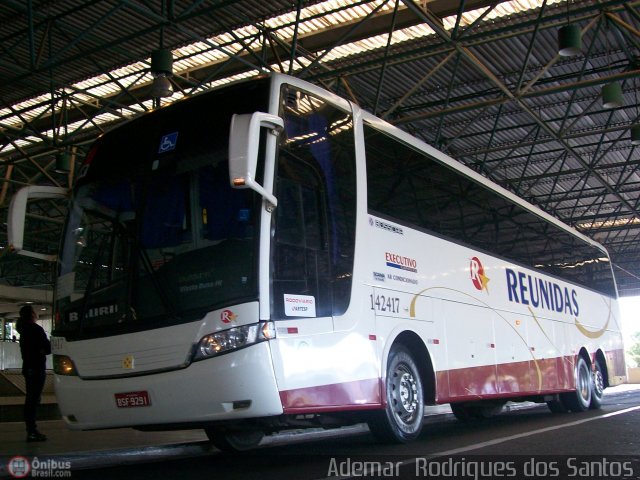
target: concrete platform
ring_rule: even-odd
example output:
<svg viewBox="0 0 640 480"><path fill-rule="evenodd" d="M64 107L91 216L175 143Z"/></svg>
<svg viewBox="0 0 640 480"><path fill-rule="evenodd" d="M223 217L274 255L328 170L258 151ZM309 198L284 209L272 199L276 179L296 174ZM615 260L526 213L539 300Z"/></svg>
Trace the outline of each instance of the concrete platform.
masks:
<svg viewBox="0 0 640 480"><path fill-rule="evenodd" d="M0 423L0 478L12 477L7 470L9 461L16 456L22 456L31 459L39 458L42 462L53 458L58 462L69 462L72 470L106 467L129 464L174 458L193 457L217 451L210 444L202 430L193 430L170 432L139 432L130 428L95 431L72 431L67 429L62 420L46 420L38 422L38 428L49 438L44 442L27 443L25 428L23 422L10 422Z"/></svg>

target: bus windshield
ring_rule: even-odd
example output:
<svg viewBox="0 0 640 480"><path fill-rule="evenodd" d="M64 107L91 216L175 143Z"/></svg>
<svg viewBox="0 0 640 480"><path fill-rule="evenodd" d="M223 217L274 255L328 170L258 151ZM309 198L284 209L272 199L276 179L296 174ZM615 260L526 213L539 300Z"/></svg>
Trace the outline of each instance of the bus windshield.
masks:
<svg viewBox="0 0 640 480"><path fill-rule="evenodd" d="M108 336L193 321L214 309L257 299L257 236L260 199L253 191L232 189L229 184L227 146L231 114L266 109L266 101L255 101L257 97L267 99L263 89L238 107L237 95L214 95L216 110L208 122L193 108L172 108L169 116L162 111L141 118L118 129L99 140L86 174L76 186L63 238L56 292L56 333L69 339ZM125 140L129 144L125 150L121 148ZM202 100L196 106L202 108Z"/></svg>

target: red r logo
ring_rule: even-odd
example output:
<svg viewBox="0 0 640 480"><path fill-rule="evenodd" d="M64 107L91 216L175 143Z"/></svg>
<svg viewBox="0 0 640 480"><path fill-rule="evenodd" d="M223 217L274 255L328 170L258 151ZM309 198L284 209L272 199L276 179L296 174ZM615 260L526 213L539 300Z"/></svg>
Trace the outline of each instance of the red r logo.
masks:
<svg viewBox="0 0 640 480"><path fill-rule="evenodd" d="M470 277L472 282L474 286L477 290L486 290L488 294L488 283L490 280L485 274L484 268L481 262L478 257L473 257L470 262Z"/></svg>
<svg viewBox="0 0 640 480"><path fill-rule="evenodd" d="M235 320L238 317L230 310L225 310L221 312L220 317L221 321L224 323L229 323Z"/></svg>

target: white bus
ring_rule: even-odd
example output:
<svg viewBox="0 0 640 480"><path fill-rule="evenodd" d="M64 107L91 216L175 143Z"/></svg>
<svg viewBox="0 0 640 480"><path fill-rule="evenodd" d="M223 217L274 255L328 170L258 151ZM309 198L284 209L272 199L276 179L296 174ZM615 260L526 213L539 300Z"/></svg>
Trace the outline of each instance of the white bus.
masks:
<svg viewBox="0 0 640 480"><path fill-rule="evenodd" d="M266 434L293 427L333 426L366 421L375 436L384 441L407 442L421 433L425 405L450 403L455 416L463 420L491 416L508 401L547 402L552 411L582 411L600 406L604 388L624 382L625 374L616 287L609 258L603 247L417 139L329 92L290 76L275 74L208 92L139 117L100 137L91 149L74 188L58 261L53 339L56 392L61 412L70 429L129 427L145 430L202 428L218 447L229 450L250 449ZM21 221L28 191L11 208L14 248L21 250Z"/></svg>

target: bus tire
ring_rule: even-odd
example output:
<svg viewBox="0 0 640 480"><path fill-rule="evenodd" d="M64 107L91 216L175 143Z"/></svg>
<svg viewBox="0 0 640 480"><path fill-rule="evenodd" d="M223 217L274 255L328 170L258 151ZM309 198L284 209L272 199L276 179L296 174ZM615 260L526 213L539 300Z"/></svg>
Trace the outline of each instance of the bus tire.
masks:
<svg viewBox="0 0 640 480"><path fill-rule="evenodd" d="M561 394L562 403L570 410L573 412L583 412L589 409L592 399L593 381L590 367L582 356L578 356L575 372L576 378L576 390L571 392Z"/></svg>
<svg viewBox="0 0 640 480"><path fill-rule="evenodd" d="M603 369L599 361L596 359L594 366L592 374L592 391L591 400L589 408L592 409L600 409L602 405L603 394L605 387L605 381Z"/></svg>
<svg viewBox="0 0 640 480"><path fill-rule="evenodd" d="M217 428L206 428L205 433L213 445L220 450L226 453L235 453L250 450L258 446L264 436L264 432L260 430L225 430Z"/></svg>
<svg viewBox="0 0 640 480"><path fill-rule="evenodd" d="M404 443L417 439L422 429L424 413L424 392L419 370L412 356L406 348L400 345L392 347L387 364L387 371L385 383L386 407L381 411L374 412L368 421L369 428L376 439L385 443Z"/></svg>

